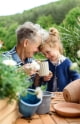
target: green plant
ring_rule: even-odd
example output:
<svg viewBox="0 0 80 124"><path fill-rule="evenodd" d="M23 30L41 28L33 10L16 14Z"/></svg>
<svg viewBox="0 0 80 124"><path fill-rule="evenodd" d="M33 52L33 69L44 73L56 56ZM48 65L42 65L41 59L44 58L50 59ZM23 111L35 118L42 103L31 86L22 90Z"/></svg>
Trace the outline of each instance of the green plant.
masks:
<svg viewBox="0 0 80 124"><path fill-rule="evenodd" d="M27 77L25 72L21 69L20 69L16 66L15 66L16 64L11 58L9 59L6 58L1 55L0 56L0 99L2 99L6 97L8 97L10 99L15 99L19 97L19 95L25 92L25 88L26 90L30 85L30 84L29 80L26 80L26 76Z"/></svg>
<svg viewBox="0 0 80 124"><path fill-rule="evenodd" d="M44 16L41 16L37 19L37 23L41 25L42 27L46 29L47 28L51 27L51 26L54 22L52 16L50 15L46 16L42 15Z"/></svg>
<svg viewBox="0 0 80 124"><path fill-rule="evenodd" d="M69 12L66 16L62 24L62 25L68 29L70 28L68 27L75 28L73 27L78 26L77 23L78 19L80 16L80 7L75 7L77 8L74 8L71 10Z"/></svg>
<svg viewBox="0 0 80 124"><path fill-rule="evenodd" d="M78 53L74 52L80 49L80 34L79 36L80 32L80 17L78 17L76 24L76 26L72 27L66 26L68 27L63 27L59 26L62 38L61 40L62 40L64 47L65 51L65 55L69 57L70 57L71 60L74 61L76 60L77 54Z"/></svg>
<svg viewBox="0 0 80 124"><path fill-rule="evenodd" d="M75 60L75 61L70 68L71 70L75 70L79 72L80 74L80 50L77 51L77 56Z"/></svg>

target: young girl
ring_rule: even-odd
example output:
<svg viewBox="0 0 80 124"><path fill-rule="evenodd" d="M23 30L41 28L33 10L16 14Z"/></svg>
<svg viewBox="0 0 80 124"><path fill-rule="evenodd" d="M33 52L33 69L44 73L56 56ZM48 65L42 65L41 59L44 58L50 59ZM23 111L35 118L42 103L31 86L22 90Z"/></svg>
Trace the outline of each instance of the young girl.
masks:
<svg viewBox="0 0 80 124"><path fill-rule="evenodd" d="M42 53L44 54L47 59L46 61L48 61L49 65L49 69L52 73L52 76L51 74L47 76L44 76L43 78L43 82L47 83L47 90L52 92L53 91L62 91L65 86L72 81L77 79L80 78L80 74L79 74L75 71L71 70L70 68L72 64L71 60L63 55L63 50L62 43L61 43L58 30L54 28L51 28L49 32L49 36L48 36L47 40L46 40L41 44L39 48Z"/></svg>

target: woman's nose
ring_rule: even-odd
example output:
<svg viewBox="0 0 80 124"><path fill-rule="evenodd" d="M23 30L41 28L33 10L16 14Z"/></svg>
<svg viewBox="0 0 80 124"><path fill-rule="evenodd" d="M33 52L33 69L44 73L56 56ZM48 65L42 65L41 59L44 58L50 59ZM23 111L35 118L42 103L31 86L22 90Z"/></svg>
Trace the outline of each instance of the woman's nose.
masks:
<svg viewBox="0 0 80 124"><path fill-rule="evenodd" d="M39 51L38 47L36 51L39 52Z"/></svg>
<svg viewBox="0 0 80 124"><path fill-rule="evenodd" d="M39 49L37 47L34 51L35 53L39 52Z"/></svg>
<svg viewBox="0 0 80 124"><path fill-rule="evenodd" d="M44 55L47 57L45 58L49 58L49 55L48 54Z"/></svg>

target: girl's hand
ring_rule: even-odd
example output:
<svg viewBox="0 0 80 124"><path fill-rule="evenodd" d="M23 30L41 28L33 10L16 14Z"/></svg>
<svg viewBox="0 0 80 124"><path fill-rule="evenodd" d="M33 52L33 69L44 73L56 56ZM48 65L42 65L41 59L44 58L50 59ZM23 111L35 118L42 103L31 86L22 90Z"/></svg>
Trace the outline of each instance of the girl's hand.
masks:
<svg viewBox="0 0 80 124"><path fill-rule="evenodd" d="M52 78L53 74L50 70L49 75L43 77L44 82L45 81L48 81Z"/></svg>

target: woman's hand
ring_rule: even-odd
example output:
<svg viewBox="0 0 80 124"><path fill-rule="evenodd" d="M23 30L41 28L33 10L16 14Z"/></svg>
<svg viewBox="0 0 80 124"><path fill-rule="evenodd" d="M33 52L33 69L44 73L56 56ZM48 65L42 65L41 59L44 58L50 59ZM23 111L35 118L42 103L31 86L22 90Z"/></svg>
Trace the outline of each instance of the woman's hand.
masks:
<svg viewBox="0 0 80 124"><path fill-rule="evenodd" d="M26 73L26 74L31 75L36 74L37 70L31 66L31 63L30 63L23 65L23 68Z"/></svg>
<svg viewBox="0 0 80 124"><path fill-rule="evenodd" d="M49 75L43 77L44 82L45 81L48 81L52 78L53 74L50 70Z"/></svg>

